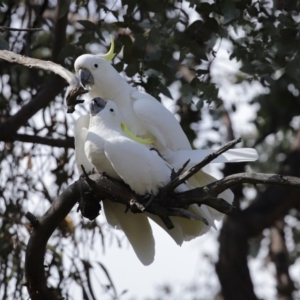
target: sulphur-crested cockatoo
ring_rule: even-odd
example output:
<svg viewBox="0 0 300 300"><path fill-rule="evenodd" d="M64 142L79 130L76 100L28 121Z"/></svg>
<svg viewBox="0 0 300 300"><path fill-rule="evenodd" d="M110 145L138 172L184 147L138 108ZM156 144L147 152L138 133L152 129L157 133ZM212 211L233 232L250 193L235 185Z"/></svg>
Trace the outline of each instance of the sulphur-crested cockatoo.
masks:
<svg viewBox="0 0 300 300"><path fill-rule="evenodd" d="M125 121L130 131L136 136L152 140L155 147L168 162L174 167L178 167L189 159L191 159L190 165L201 161L209 152L201 150L194 152L192 157L186 152L178 150L190 150L191 146L187 138L180 125L172 113L167 109L158 101L149 94L139 91L131 86L126 82L109 62L114 56L114 43L112 38L111 49L106 55L96 55L86 54L77 58L75 62L75 70L82 85L89 90L89 98L100 97L114 101L118 106ZM252 161L257 159L257 152L253 149L245 148L247 149L234 149L219 157L216 162ZM209 176L205 176L201 171L198 176L205 180L202 184L205 184L213 179Z"/></svg>
<svg viewBox="0 0 300 300"><path fill-rule="evenodd" d="M148 142L141 138L139 143L133 140L126 135L126 126L117 105L111 101L107 102L100 98L95 98L91 104L91 115L89 129L83 128L77 134L78 138L76 144L79 144L79 139L85 139L84 152L86 156L82 158L82 143L79 149L76 149L77 156L77 160L87 161L99 172L104 172L108 175L113 178L122 180L130 186L132 190L141 195L149 193L157 194L160 187L166 185L170 180L172 167L163 160L157 152L146 145ZM146 214L135 214L134 216L130 213L125 214L125 207L120 204L115 204L105 200L103 203L105 213L109 223L114 226L122 229L129 240L134 250L142 263L146 265L152 262L154 258L154 241L150 225ZM213 223L213 219L206 207L198 207L196 204L189 207L189 212L198 218L204 218L209 222L206 224L196 219L192 221L179 217L172 217L170 218L174 225L174 229L168 230L158 217L149 214L147 215L168 232L175 242L181 245L183 241L188 241L206 232ZM192 186L182 185L177 188L177 191L184 191Z"/></svg>
<svg viewBox="0 0 300 300"><path fill-rule="evenodd" d="M111 100L116 103L129 130L135 136L143 138L147 140L151 140L153 145L167 162L174 168L178 168L189 159L191 159L190 166L202 160L206 156L207 152L202 150L196 150L199 152L181 151L192 149L187 137L173 114L158 101L149 94L139 91L126 82L109 62L114 56L114 44L112 38L111 48L106 55L96 55L86 54L77 58L75 62L75 71L83 87L89 90L89 98L100 97ZM218 162L251 161L257 159L257 152L253 149L236 149L228 154L223 155L218 158ZM200 170L194 177L200 187L216 180L215 178ZM228 190L219 195L229 202L233 202L233 196L232 191ZM216 216L218 215L213 209Z"/></svg>

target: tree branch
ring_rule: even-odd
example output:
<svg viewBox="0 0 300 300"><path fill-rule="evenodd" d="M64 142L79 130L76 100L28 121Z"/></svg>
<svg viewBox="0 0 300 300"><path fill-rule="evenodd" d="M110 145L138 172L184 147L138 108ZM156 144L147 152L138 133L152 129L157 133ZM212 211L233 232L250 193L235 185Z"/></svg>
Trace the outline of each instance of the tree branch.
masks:
<svg viewBox="0 0 300 300"><path fill-rule="evenodd" d="M210 154L206 157L199 163L193 166L180 175L175 177L165 188L165 190L173 190L178 186L183 183L198 172L216 158L220 155L236 145L237 143L241 142L241 138L237 139L229 142L216 151Z"/></svg>
<svg viewBox="0 0 300 300"><path fill-rule="evenodd" d="M17 134L13 134L9 136L4 135L3 137L1 132L0 134L0 140L5 141L11 141L11 142L15 141L19 141L29 143L40 144L54 147L67 148L74 148L74 138L72 137L68 137L65 139L55 139L47 137L43 137L35 135Z"/></svg>
<svg viewBox="0 0 300 300"><path fill-rule="evenodd" d="M68 108L68 113L74 112L76 104L82 103L82 100L77 100L77 97L88 92L81 87L78 80L74 74L62 66L51 61L45 61L24 56L15 53L7 50L0 50L0 58L7 61L11 63L15 63L23 65L32 68L42 69L43 70L52 72L58 75L64 79L68 82L70 86L66 93L66 101ZM61 83L60 82L61 90L64 86L63 82L60 79ZM48 97L43 96L47 99ZM50 89L53 90L53 87ZM46 92L49 93L49 91Z"/></svg>
<svg viewBox="0 0 300 300"><path fill-rule="evenodd" d="M68 101L72 101L74 97L81 93L83 93L78 81L74 74L58 64L48 61L44 61L27 57L5 50L0 50L0 58L12 63L17 63L28 67L41 69L52 72L62 77L60 78L53 74L48 82L42 86L41 90L37 94L32 100L21 108L16 114L12 116L4 123L0 124L0 129L7 138L18 130L30 118L38 111L48 105L63 88L66 84L64 78L72 87L73 85L76 92L71 93L67 97L72 98ZM59 8L57 11L57 23L56 23L52 49L53 59L57 60L60 51L65 43L66 38L67 12L64 16L60 16ZM58 6L61 7L61 2L59 1Z"/></svg>
<svg viewBox="0 0 300 300"><path fill-rule="evenodd" d="M43 70L52 72L60 76L66 80L69 84L74 80L75 76L74 74L62 66L51 61L46 61L38 59L28 57L6 50L0 50L0 58L7 61L11 63L15 63L23 65L30 68L34 68L41 69Z"/></svg>
<svg viewBox="0 0 300 300"><path fill-rule="evenodd" d="M58 299L47 287L47 282L44 270L44 259L47 243L54 231L71 210L79 199L80 191L78 184L74 183L65 190L51 206L47 212L39 219L39 224L33 227L33 230L28 243L26 251L25 266L26 285L30 296L32 300L49 300Z"/></svg>
<svg viewBox="0 0 300 300"><path fill-rule="evenodd" d="M255 201L247 208L242 211L235 211L230 217L225 219L219 238L220 245L219 252L219 260L216 266L217 273L222 287L222 294L225 300L257 300L253 287L247 263L249 239L258 235L266 228L271 227L277 220L281 219L293 208L300 209L298 183L299 178L295 177L275 175L268 175L263 182L269 184L283 185L281 186L271 186ZM299 152L297 151L289 154L282 168L283 171L293 175L299 176L299 167L300 159ZM249 182L245 176L236 182L244 182L255 183L255 177L250 175ZM286 189L284 185L298 187ZM224 177L224 182L229 182L228 178Z"/></svg>
<svg viewBox="0 0 300 300"><path fill-rule="evenodd" d="M22 107L16 114L7 119L4 123L0 123L0 132L2 132L2 136L6 136L7 138L18 130L22 126L37 112L41 109L47 106L63 88L65 85L65 81L53 74L50 79L41 89L33 99Z"/></svg>
<svg viewBox="0 0 300 300"><path fill-rule="evenodd" d="M278 299L292 299L294 295L292 295L295 290L295 286L293 281L290 276L289 271L289 267L290 263L289 260L289 256L285 241L284 226L284 220L278 220L272 227L270 233L271 238L269 248L269 256L272 262L274 263L276 271L277 288L278 296L277 294Z"/></svg>
<svg viewBox="0 0 300 300"><path fill-rule="evenodd" d="M22 31L26 32L35 31L41 31L44 29L40 28L15 28L3 26L0 26L0 32L11 31L17 31L22 32Z"/></svg>
<svg viewBox="0 0 300 300"><path fill-rule="evenodd" d="M118 202L123 204L130 208L133 212L141 213L140 209L135 205L140 202L142 197L134 193L125 183L109 178L102 174L91 174L88 181L82 179L77 181L65 190L52 205L48 211L36 222L27 247L25 269L28 290L32 300L49 299L57 299L49 291L47 287L44 271L44 260L46 245L48 240L56 228L69 212L76 203L82 201L82 197L91 194L91 187L94 194L93 199ZM145 208L146 211L164 218L174 215L185 217L190 219L194 216L186 215L183 211L191 203L204 204L215 208L224 213L231 212L233 207L222 199L215 199L214 197L231 186L243 183L257 183L276 184L290 186L294 186L300 189L300 178L274 175L260 174L236 174L210 184L204 187L182 193L167 195L165 193L162 200L160 195ZM237 218L241 218L245 222L249 222L249 217L253 218L257 222L257 218L247 210L233 215ZM239 236L242 240L246 240L250 233L255 234L249 230L247 234L244 229L249 227L242 227L243 229L239 231ZM245 252L247 249L247 243L245 243ZM244 214L248 214L246 219ZM32 221L36 219L31 217ZM85 201L89 201L88 197ZM222 206L226 203L226 207ZM231 211L227 209L231 207ZM247 274L247 267L245 271Z"/></svg>

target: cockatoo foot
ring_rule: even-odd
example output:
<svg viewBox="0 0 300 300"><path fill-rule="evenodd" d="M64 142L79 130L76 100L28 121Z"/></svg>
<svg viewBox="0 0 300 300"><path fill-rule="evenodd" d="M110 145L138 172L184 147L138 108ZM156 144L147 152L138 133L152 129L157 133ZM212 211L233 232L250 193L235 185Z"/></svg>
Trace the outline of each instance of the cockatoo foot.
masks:
<svg viewBox="0 0 300 300"><path fill-rule="evenodd" d="M134 199L131 199L130 201L130 205L131 207L135 206L139 211L144 212L147 207L152 203L156 196L153 194L147 193L138 201Z"/></svg>
<svg viewBox="0 0 300 300"><path fill-rule="evenodd" d="M145 209L152 203L156 196L153 194L151 194L147 193L147 194L143 196L141 202L145 208Z"/></svg>
<svg viewBox="0 0 300 300"><path fill-rule="evenodd" d="M99 197L94 193L92 189L89 190L85 192L80 191L80 197L79 204L76 212L80 211L83 217L87 218L92 221L93 220L100 214L101 206ZM81 177L81 182L86 182L86 177Z"/></svg>

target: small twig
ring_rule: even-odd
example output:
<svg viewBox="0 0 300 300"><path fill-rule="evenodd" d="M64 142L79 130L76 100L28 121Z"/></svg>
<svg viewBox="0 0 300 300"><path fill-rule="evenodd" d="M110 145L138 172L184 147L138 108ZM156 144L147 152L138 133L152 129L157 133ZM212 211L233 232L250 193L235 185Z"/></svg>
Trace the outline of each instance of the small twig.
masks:
<svg viewBox="0 0 300 300"><path fill-rule="evenodd" d="M28 32L37 31L41 31L44 29L40 28L15 28L3 26L0 26L0 32L11 31L23 31Z"/></svg>
<svg viewBox="0 0 300 300"><path fill-rule="evenodd" d="M170 230L174 228L174 225L169 217L165 216L159 216L162 221L168 230Z"/></svg>
<svg viewBox="0 0 300 300"><path fill-rule="evenodd" d="M169 208L167 209L169 216L177 216L185 218L191 220L195 220L202 221L205 225L209 226L209 224L207 220L206 219L196 215L185 209L177 208Z"/></svg>
<svg viewBox="0 0 300 300"><path fill-rule="evenodd" d="M171 183L173 179L175 179L180 176L190 161L190 159L186 161L181 168L177 171L176 172L173 168L172 170L171 177Z"/></svg>
<svg viewBox="0 0 300 300"><path fill-rule="evenodd" d="M66 91L66 103L68 108L67 109L67 113L73 113L75 110L75 106L84 102L84 100L77 99L77 97L82 95L86 93L88 93L89 92L82 87L83 86L80 86L76 87L72 87Z"/></svg>
<svg viewBox="0 0 300 300"><path fill-rule="evenodd" d="M241 138L239 138L229 142L223 146L218 150L212 153L205 158L199 163L189 169L182 174L179 178L180 183L176 185L176 187L180 184L184 182L189 178L194 175L204 167L220 155L227 151L228 150L233 147L240 142L241 142Z"/></svg>
<svg viewBox="0 0 300 300"><path fill-rule="evenodd" d="M182 174L172 180L169 184L165 186L164 191L165 189L164 193L168 193L173 190L178 186L183 183L198 172L199 171L220 155L222 154L240 142L241 142L241 138L239 138L229 142L216 151L212 153L207 156L199 163L193 166L187 170ZM189 163L187 162L183 165L185 166ZM183 167L182 166L181 170L185 168Z"/></svg>
<svg viewBox="0 0 300 300"><path fill-rule="evenodd" d="M83 165L81 165L82 170L83 172L82 176L87 183L91 190L94 190L96 186L96 183L91 179L90 179L89 175L86 171Z"/></svg>
<svg viewBox="0 0 300 300"><path fill-rule="evenodd" d="M25 215L25 216L29 221L32 227L35 228L39 225L39 219L30 212L27 212Z"/></svg>
<svg viewBox="0 0 300 300"><path fill-rule="evenodd" d="M243 183L262 184L271 184L276 185L293 187L300 188L300 178L292 176L284 176L277 174L250 173L237 173L239 174L230 175L212 183L206 187L213 190L215 195L219 194L225 190L232 187Z"/></svg>

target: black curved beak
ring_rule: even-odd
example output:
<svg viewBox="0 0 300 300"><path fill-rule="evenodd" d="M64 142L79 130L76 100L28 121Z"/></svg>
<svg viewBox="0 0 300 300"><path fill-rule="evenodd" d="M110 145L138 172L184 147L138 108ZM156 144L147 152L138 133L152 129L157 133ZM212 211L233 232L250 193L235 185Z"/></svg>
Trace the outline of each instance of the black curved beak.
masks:
<svg viewBox="0 0 300 300"><path fill-rule="evenodd" d="M90 112L91 116L95 116L96 115L105 108L107 102L103 99L99 97L95 97L97 98L93 98L90 104Z"/></svg>
<svg viewBox="0 0 300 300"><path fill-rule="evenodd" d="M86 69L80 69L79 71L79 75L78 77L79 81L83 88L86 88L87 85L94 84L94 79L91 73Z"/></svg>

